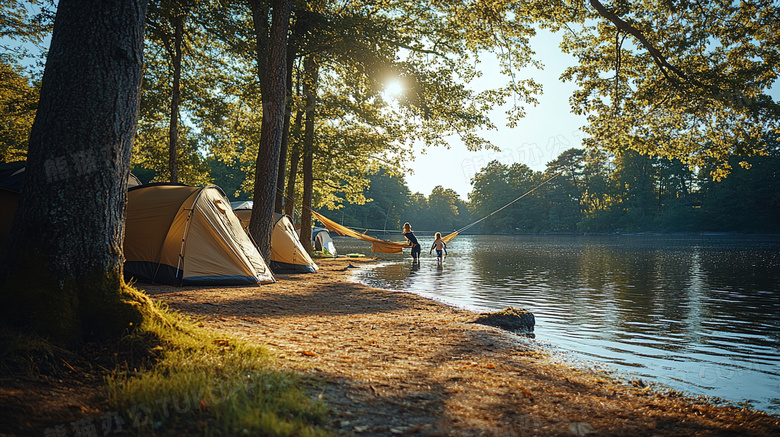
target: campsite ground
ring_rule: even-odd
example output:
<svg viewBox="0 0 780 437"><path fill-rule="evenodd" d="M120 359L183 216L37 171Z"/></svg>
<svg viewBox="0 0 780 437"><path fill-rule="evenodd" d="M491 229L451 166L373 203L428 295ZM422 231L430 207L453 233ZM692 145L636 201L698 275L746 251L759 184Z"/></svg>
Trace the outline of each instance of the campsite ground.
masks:
<svg viewBox="0 0 780 437"><path fill-rule="evenodd" d="M685 397L678 393L656 390L641 381L621 381L597 370L573 367L534 347L533 343L498 329L470 323L476 315L407 293L378 290L350 281L351 266L361 266L372 260L341 259L317 261L322 270L315 274L279 275L277 283L256 287L184 288L136 284L154 299L168 304L170 308L195 320L203 328L269 348L283 367L301 374L312 397L324 399L330 409L329 424L336 434L363 436L409 435L469 436L564 435L678 435L753 436L780 435L780 418L759 412ZM0 410L5 418L32 431L36 422L73 423L81 417L101 417L108 411L99 372L100 364L86 359L65 363L73 369L68 378L56 380L18 381L0 385ZM90 352L101 357L100 350Z"/></svg>
<svg viewBox="0 0 780 437"><path fill-rule="evenodd" d="M234 335L271 348L285 366L309 377L312 394L325 400L332 411L332 427L349 435L498 435L672 435L780 435L780 418L732 406L716 406L702 399L689 399L678 393L654 390L640 381L620 381L598 371L572 367L535 348L528 342L501 330L471 323L476 315L407 293L378 290L350 281L350 267L372 262L371 260L342 259L318 260L321 270L316 274L280 275L277 283L259 288L178 288L153 286L144 287L152 297L168 303L175 310L199 318L201 327Z"/></svg>

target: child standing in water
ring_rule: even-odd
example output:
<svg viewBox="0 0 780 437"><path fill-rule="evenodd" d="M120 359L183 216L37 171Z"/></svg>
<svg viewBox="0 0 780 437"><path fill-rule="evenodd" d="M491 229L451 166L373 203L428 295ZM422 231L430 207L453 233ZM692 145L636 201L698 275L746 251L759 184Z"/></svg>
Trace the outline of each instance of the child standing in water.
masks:
<svg viewBox="0 0 780 437"><path fill-rule="evenodd" d="M441 237L441 233L436 231L435 236L435 240L432 245L429 251L429 255L435 247L436 251L438 260L441 263L443 259L443 254L447 253L446 247L446 243L444 241Z"/></svg>
<svg viewBox="0 0 780 437"><path fill-rule="evenodd" d="M405 237L409 243L410 246L412 246L411 250L411 254L414 262L418 262L421 252L421 247L415 235L413 234L411 226L409 222L405 222L403 226L403 232Z"/></svg>

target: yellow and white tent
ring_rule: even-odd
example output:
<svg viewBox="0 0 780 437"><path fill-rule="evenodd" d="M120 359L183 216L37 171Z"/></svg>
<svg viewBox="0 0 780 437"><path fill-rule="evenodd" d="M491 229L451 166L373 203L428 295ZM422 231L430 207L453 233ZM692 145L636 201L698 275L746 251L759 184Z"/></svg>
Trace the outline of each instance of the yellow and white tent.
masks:
<svg viewBox="0 0 780 437"><path fill-rule="evenodd" d="M272 234L271 245L270 266L274 273L314 273L320 269L306 251L301 243L298 235L289 216L276 213L274 215L275 222ZM241 222L244 229L247 233L251 216L252 201L231 202L234 212Z"/></svg>
<svg viewBox="0 0 780 437"><path fill-rule="evenodd" d="M149 184L131 188L128 192L127 215L124 244L125 274L138 279L174 285L248 285L275 281L272 272L242 228L222 190L218 186L196 187L172 184Z"/></svg>

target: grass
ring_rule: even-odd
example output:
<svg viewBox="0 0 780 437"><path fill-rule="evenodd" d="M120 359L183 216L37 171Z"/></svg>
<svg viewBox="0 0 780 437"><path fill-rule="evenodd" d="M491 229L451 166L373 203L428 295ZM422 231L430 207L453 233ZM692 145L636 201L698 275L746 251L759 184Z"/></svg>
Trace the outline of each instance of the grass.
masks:
<svg viewBox="0 0 780 437"><path fill-rule="evenodd" d="M183 431L206 435L320 436L330 434L322 426L328 409L322 402L311 399L300 387L303 383L297 375L281 370L265 349L236 339L202 330L180 315L170 312L163 305L155 304L141 327L126 337L126 342L153 345L150 350L156 357L155 362L144 369L117 372L108 378L109 400L126 422L125 426L144 434L177 435Z"/></svg>
<svg viewBox="0 0 780 437"><path fill-rule="evenodd" d="M200 329L184 316L168 310L164 304L154 303L145 295L130 288L144 314L144 321L120 338L98 344L91 344L76 352L54 348L46 341L19 334L10 356L4 353L4 363L9 363L15 372L31 380L47 379L47 374L59 373L55 378L65 378L62 371L44 371L43 367L62 367L59 363L74 362L74 355L78 355L87 370L68 374L71 379L99 368L105 379L96 381L100 392L107 393L107 401L96 407L101 412L99 417L93 417L98 432L127 432L132 435L205 435L325 436L333 434L326 427L327 408L324 403L309 396L303 388L306 382L296 374L282 370L276 361L265 349L234 338ZM3 345L9 346L14 336L5 331Z"/></svg>

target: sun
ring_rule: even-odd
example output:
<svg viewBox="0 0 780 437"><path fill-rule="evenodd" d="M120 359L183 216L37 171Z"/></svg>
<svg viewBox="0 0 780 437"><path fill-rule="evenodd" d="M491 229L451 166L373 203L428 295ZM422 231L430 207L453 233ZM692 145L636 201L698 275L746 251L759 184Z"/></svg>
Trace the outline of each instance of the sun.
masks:
<svg viewBox="0 0 780 437"><path fill-rule="evenodd" d="M403 85L400 80L396 79L392 79L386 83L384 87L383 94L386 99L396 99L404 93L404 89Z"/></svg>

